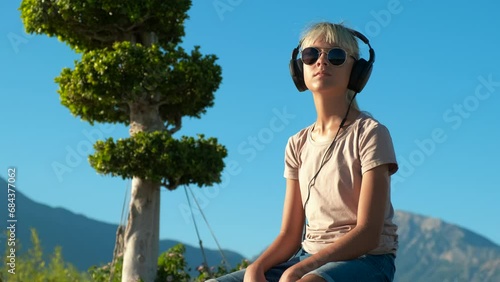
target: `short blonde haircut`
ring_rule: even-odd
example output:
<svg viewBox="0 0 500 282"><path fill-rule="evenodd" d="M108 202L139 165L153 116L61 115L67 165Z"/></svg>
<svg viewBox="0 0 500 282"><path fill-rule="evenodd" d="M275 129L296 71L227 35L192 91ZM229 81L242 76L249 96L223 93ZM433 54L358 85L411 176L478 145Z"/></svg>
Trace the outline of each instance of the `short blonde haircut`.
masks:
<svg viewBox="0 0 500 282"><path fill-rule="evenodd" d="M303 33L300 40L300 46L302 50L305 47L313 45L316 40L323 40L330 44L334 44L346 50L347 53L359 60L359 47L355 36L343 23L335 24L327 22L319 22L307 28ZM346 98L348 104L354 96L355 92L351 90L347 90ZM359 107L356 100L353 100L350 106L359 111Z"/></svg>

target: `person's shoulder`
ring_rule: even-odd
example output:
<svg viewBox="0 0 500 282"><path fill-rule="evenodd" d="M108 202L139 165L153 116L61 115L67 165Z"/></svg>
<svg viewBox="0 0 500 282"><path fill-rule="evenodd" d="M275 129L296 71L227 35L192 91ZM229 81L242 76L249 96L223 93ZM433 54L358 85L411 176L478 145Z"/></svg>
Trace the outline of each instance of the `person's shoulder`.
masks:
<svg viewBox="0 0 500 282"><path fill-rule="evenodd" d="M362 112L361 112L358 119L359 119L359 122L360 126L367 127L371 127L384 126L385 128L385 125L369 113L369 112L364 111Z"/></svg>
<svg viewBox="0 0 500 282"><path fill-rule="evenodd" d="M383 131L388 132L388 129L384 124L367 112L361 112L361 113L358 119L358 128L363 132L367 133L373 131Z"/></svg>
<svg viewBox="0 0 500 282"><path fill-rule="evenodd" d="M296 133L291 136L290 135L289 142L295 143L300 142L298 143L303 142L307 140L308 135L310 131L313 126L313 124L303 128Z"/></svg>

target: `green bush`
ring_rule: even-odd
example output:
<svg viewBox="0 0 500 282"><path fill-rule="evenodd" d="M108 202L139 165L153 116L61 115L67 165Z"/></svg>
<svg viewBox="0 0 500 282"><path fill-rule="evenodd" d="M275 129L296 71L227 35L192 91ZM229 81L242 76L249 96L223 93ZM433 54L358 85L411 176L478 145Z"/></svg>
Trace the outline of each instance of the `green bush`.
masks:
<svg viewBox="0 0 500 282"><path fill-rule="evenodd" d="M121 282L123 260L122 256L116 260L116 262L112 268L112 262L100 267L94 266L90 267L88 271L91 277L93 282Z"/></svg>
<svg viewBox="0 0 500 282"><path fill-rule="evenodd" d="M160 255L158 259L158 266L156 282L172 281L179 282L186 282L191 281L190 277L188 273L190 269L187 265L184 256L185 248L182 244L178 244ZM89 273L92 278L92 281L97 282L120 282L123 263L123 258L119 257L112 268L111 263L99 267L93 266L89 269ZM111 273L111 269L113 269L113 274Z"/></svg>
<svg viewBox="0 0 500 282"><path fill-rule="evenodd" d="M89 275L84 272L79 272L74 266L69 263L64 262L61 247L56 247L48 262L44 259L41 243L36 230L31 229L31 237L32 247L26 253L19 255L21 247L16 239L16 246L15 268L12 268L13 264L10 264L9 255L11 246L6 246L5 262L0 272L0 281L19 282L59 282L63 281L68 282L84 282L91 281Z"/></svg>
<svg viewBox="0 0 500 282"><path fill-rule="evenodd" d="M189 273L190 269L187 265L184 255L185 249L184 245L180 244L177 244L164 253L160 254L158 261L158 269L157 273L156 282L173 281L186 282L190 282L190 277Z"/></svg>
<svg viewBox="0 0 500 282"><path fill-rule="evenodd" d="M190 274L191 268L188 266L184 256L185 248L183 244L178 244L159 255L158 262L157 276L155 282L203 282L208 279L218 277L231 272L245 268L249 265L249 260L244 260L234 268L228 271L222 262L218 267L208 267L203 265L197 266L198 277L191 277ZM110 281L115 282L120 282L121 280L122 260L120 258L115 265L114 270L114 276L112 280L110 280L110 275L111 263L101 267L92 267L89 272L94 282L106 282Z"/></svg>
<svg viewBox="0 0 500 282"><path fill-rule="evenodd" d="M112 267L112 263L100 266L93 266L89 268L88 273L78 271L75 266L64 261L62 254L62 248L58 246L54 250L47 261L45 260L40 240L36 231L32 228L31 233L32 247L23 254L16 256L15 261L15 272L9 265L10 246L6 247L5 262L0 272L0 282L6 281L13 282L86 282L121 282L121 278L123 262L123 258L118 258ZM155 282L203 282L208 279L215 278L234 271L245 268L249 265L249 260L244 260L234 268L230 270L222 263L218 266L209 267L204 265L199 265L196 269L198 273L198 277L190 277L191 268L188 266L184 256L185 248L183 244L177 244L159 256L158 263L157 276ZM20 253L21 248L16 240L16 255Z"/></svg>

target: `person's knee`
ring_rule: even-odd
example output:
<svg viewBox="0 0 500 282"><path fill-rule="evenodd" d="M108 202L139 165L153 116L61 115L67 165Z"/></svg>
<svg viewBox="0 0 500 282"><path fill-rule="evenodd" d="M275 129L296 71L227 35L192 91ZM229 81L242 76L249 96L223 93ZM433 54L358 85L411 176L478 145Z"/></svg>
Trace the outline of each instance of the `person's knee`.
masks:
<svg viewBox="0 0 500 282"><path fill-rule="evenodd" d="M308 274L301 278L302 279L297 280L297 282L327 282L326 280L319 276L314 274Z"/></svg>

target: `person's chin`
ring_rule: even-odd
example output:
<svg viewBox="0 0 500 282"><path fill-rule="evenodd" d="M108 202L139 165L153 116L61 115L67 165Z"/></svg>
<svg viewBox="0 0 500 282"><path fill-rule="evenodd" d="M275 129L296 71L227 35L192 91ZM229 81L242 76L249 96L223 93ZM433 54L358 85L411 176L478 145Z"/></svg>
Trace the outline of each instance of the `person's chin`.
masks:
<svg viewBox="0 0 500 282"><path fill-rule="evenodd" d="M309 88L312 92L318 92L318 93L335 91L336 88L334 84L330 83L318 82L314 83L313 82Z"/></svg>

